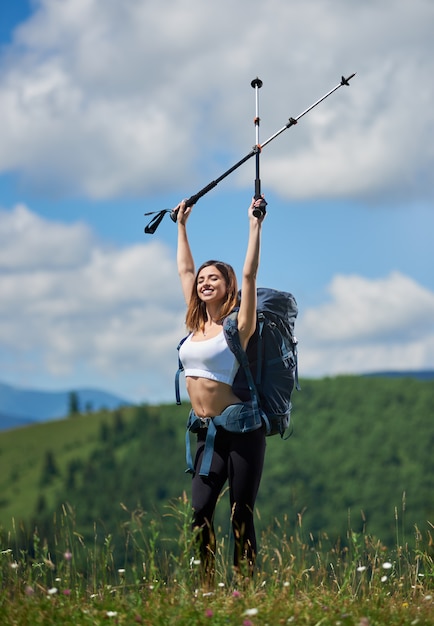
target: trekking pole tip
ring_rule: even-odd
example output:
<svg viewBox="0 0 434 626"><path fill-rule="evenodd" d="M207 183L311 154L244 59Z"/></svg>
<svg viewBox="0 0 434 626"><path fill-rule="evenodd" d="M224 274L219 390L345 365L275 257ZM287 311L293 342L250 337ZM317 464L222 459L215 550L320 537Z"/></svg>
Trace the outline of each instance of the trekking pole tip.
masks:
<svg viewBox="0 0 434 626"><path fill-rule="evenodd" d="M355 72L348 77L346 79L343 75L341 78L341 85L344 85L349 86L349 82L356 74Z"/></svg>
<svg viewBox="0 0 434 626"><path fill-rule="evenodd" d="M261 88L263 84L262 80L257 77L251 81L251 84L252 88L257 88L255 87Z"/></svg>

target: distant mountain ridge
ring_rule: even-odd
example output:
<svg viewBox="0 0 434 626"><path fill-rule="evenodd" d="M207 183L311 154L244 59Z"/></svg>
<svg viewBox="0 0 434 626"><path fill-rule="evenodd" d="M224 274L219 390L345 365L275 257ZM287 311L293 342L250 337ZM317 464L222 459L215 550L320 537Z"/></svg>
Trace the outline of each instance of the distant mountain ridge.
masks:
<svg viewBox="0 0 434 626"><path fill-rule="evenodd" d="M434 379L434 370L423 370L415 371L409 370L407 371L383 371L364 374L364 376L377 377L400 378L413 378L419 380L430 380Z"/></svg>
<svg viewBox="0 0 434 626"><path fill-rule="evenodd" d="M0 431L24 426L32 423L64 418L69 414L71 392L76 393L79 411L107 409L112 410L124 406L132 404L130 401L111 393L95 389L77 389L55 392L19 388L0 382Z"/></svg>
<svg viewBox="0 0 434 626"><path fill-rule="evenodd" d="M133 404L132 402L114 394L96 389L73 389L65 391L54 392L20 388L5 384L0 382L0 431L22 427L34 423L65 418L69 413L70 392L77 393L79 411L108 409L113 410L119 407ZM388 371L367 373L360 375L366 377L377 377L410 378L421 380L434 380L434 370L410 370L408 371Z"/></svg>

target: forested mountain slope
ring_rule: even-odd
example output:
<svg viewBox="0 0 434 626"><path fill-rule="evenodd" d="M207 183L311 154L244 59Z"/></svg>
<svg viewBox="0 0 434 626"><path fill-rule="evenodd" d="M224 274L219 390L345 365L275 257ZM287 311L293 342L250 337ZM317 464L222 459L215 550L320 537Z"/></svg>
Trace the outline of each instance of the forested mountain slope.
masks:
<svg viewBox="0 0 434 626"><path fill-rule="evenodd" d="M326 533L332 538L345 539L349 525L355 531L365 530L392 546L398 540L412 542L416 527L425 534L434 517L434 381L350 376L302 381L302 392L294 394L293 434L286 442L275 436L268 439L265 469L257 503L259 530L265 530L287 518L290 531L300 525L306 535ZM190 491L190 477L185 472L184 447L185 425L189 407L185 403L181 408L173 405L128 407L117 411L84 415L57 422L36 425L0 434L0 526L10 530L12 516L16 527L21 520L28 533L36 524L40 535L50 535L54 512L66 504L73 513L75 527L86 540L94 541L96 526L100 527L99 538L110 532L114 541L125 542L120 529L128 523L132 511L139 509L147 520L156 519L161 526L160 534L176 532L167 514L172 503ZM218 520L225 534L229 532L227 501L224 497L218 506Z"/></svg>

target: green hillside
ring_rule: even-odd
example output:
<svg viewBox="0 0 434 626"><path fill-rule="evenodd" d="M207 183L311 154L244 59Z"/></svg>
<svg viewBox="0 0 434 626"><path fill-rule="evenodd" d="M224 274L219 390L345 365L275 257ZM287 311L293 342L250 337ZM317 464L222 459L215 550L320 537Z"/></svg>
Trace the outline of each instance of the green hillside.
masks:
<svg viewBox="0 0 434 626"><path fill-rule="evenodd" d="M366 530L391 546L400 541L413 542L416 527L424 534L434 519L434 381L380 378L338 377L328 379L302 381L302 392L294 395L293 434L286 442L277 437L268 438L266 464L257 505L259 530L272 529L274 524L286 519L291 533L300 523L306 535L325 533L344 542L349 524L354 531ZM36 524L40 535L51 535L54 513L67 503L77 530L88 542L111 533L114 541L124 542L123 530L137 509L144 520L158 520L160 537L176 532L170 512L170 505L190 490L190 478L185 472L184 448L185 424L189 408L186 402L181 408L174 405L129 407L118 411L88 414L0 433L0 526L7 532L22 526L29 533ZM217 523L229 534L227 501L223 498L219 505Z"/></svg>
<svg viewBox="0 0 434 626"><path fill-rule="evenodd" d="M8 530L22 520L29 521L40 508L53 510L60 499L66 502L75 493L77 486L72 484L77 476L84 480L84 475L102 454L106 459L97 463L97 475L104 472L108 456L114 455L111 470L118 468L115 459L122 465L137 452L136 445L139 438L148 436L150 427L163 430L164 416L169 415L168 431L170 439L176 431L179 435L178 463L183 466L183 435L186 407L129 407L121 410L82 414L66 419L42 423L0 433L0 526ZM89 482L90 489L99 489L92 476ZM149 437L152 453L154 441ZM103 480L104 487L110 486ZM158 463L158 453L154 462Z"/></svg>

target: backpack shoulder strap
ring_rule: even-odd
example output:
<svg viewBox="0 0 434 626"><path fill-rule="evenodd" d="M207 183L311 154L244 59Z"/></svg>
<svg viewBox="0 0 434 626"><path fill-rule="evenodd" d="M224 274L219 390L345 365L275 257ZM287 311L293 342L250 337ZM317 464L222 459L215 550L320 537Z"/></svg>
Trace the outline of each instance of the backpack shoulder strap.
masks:
<svg viewBox="0 0 434 626"><path fill-rule="evenodd" d="M245 373L252 400L258 408L259 404L259 397L250 367L247 355L244 349L242 348L239 335L237 322L238 310L237 308L223 320L223 330L228 346L233 353L243 369Z"/></svg>
<svg viewBox="0 0 434 626"><path fill-rule="evenodd" d="M297 391L301 391L301 387L299 382L298 369L298 342L297 338L293 335L292 346L293 354L295 362L295 387Z"/></svg>
<svg viewBox="0 0 434 626"><path fill-rule="evenodd" d="M188 335L181 339L177 347L178 355L178 369L175 376L175 391L176 403L177 405L181 405L180 393L179 386L179 381L180 375L184 370L184 368L180 359L179 355L179 351L182 345L190 335L191 333L188 334Z"/></svg>

